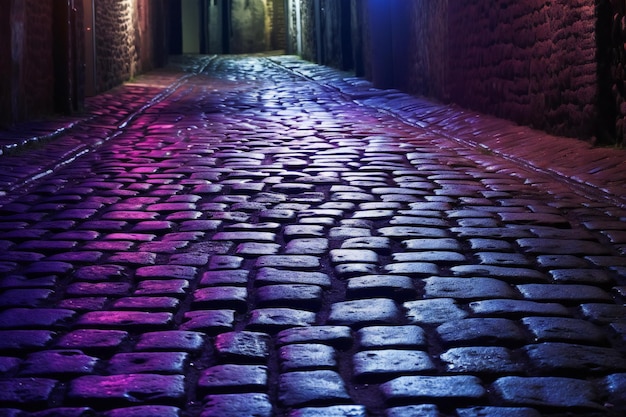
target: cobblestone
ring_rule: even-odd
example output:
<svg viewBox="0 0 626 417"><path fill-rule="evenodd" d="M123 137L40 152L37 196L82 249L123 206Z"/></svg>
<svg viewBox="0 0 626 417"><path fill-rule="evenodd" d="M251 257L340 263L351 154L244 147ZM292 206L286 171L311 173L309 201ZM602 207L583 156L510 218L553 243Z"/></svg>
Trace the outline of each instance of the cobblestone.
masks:
<svg viewBox="0 0 626 417"><path fill-rule="evenodd" d="M423 404L421 405L413 405L397 407L388 408L386 412L385 417L408 417L412 416L417 415L425 417L439 417L440 415L439 411L436 405L428 404Z"/></svg>
<svg viewBox="0 0 626 417"><path fill-rule="evenodd" d="M197 331L206 333L212 335L219 334L233 329L235 317L235 310L224 309L220 310L195 310L184 313L184 320L180 327L181 330L190 331Z"/></svg>
<svg viewBox="0 0 626 417"><path fill-rule="evenodd" d="M362 351L354 355L353 359L354 375L357 381L371 383L387 380L397 376L429 373L435 370L435 365L427 353L423 351L387 349L380 350Z"/></svg>
<svg viewBox="0 0 626 417"><path fill-rule="evenodd" d="M93 372L95 367L98 363L98 358L85 355L80 350L51 350L49 351L35 352L30 354L23 363L23 368L20 372L21 377L22 376L58 377L57 376L69 377L89 374Z"/></svg>
<svg viewBox="0 0 626 417"><path fill-rule="evenodd" d="M438 326L437 333L444 343L448 345L466 345L470 344L487 345L516 345L521 344L525 341L525 337L520 327L513 320L498 318L465 318L465 319L449 321Z"/></svg>
<svg viewBox="0 0 626 417"><path fill-rule="evenodd" d="M465 347L451 348L440 355L441 360L445 363L448 371L452 373L462 373L483 375L496 374L523 374L525 370L525 366L519 359L515 358L511 350L503 347L491 346L473 346Z"/></svg>
<svg viewBox="0 0 626 417"><path fill-rule="evenodd" d="M345 402L349 400L349 396L346 390L345 384L338 373L330 370L315 370L317 371L293 372L288 372L280 375L279 384L279 400L287 406L291 407L313 405L326 405L329 403Z"/></svg>
<svg viewBox="0 0 626 417"><path fill-rule="evenodd" d="M572 318L552 317L524 317L522 322L529 330L537 341L559 341L579 343L602 344L605 340L605 334L599 327L586 321Z"/></svg>
<svg viewBox="0 0 626 417"><path fill-rule="evenodd" d="M109 417L144 417L157 415L161 417L180 417L180 408L172 406L162 406L156 405L154 406L139 406L118 408L104 413L104 416Z"/></svg>
<svg viewBox="0 0 626 417"><path fill-rule="evenodd" d="M306 326L314 324L316 318L315 313L309 311L290 308L272 307L274 308L259 308L251 311L247 327L252 330L266 331L273 333L287 328L299 326Z"/></svg>
<svg viewBox="0 0 626 417"><path fill-rule="evenodd" d="M240 394L222 394L210 395L206 397L201 417L237 417L246 416L271 417L272 413L272 404L269 397L265 394L261 393L242 393Z"/></svg>
<svg viewBox="0 0 626 417"><path fill-rule="evenodd" d="M540 417L541 415L539 412L531 408L517 407L473 407L471 408L462 408L457 410L459 417Z"/></svg>
<svg viewBox="0 0 626 417"><path fill-rule="evenodd" d="M335 350L330 346L322 344L311 343L307 344L291 344L281 347L278 352L282 372L297 371L320 369L336 369L337 364L335 356Z"/></svg>
<svg viewBox="0 0 626 417"><path fill-rule="evenodd" d="M588 412L592 410L599 410L603 409L593 388L589 382L582 380L570 378L548 377L522 377L510 376L498 379L494 383L494 388L496 392L502 399L506 405L548 408L560 407L577 408Z"/></svg>
<svg viewBox="0 0 626 417"><path fill-rule="evenodd" d="M278 345L298 343L317 343L328 344L335 347L342 348L349 347L352 343L352 335L349 327L345 326L311 326L309 327L297 327L279 332L276 338Z"/></svg>
<svg viewBox="0 0 626 417"><path fill-rule="evenodd" d="M144 402L148 399L173 403L179 403L183 401L184 395L184 377L180 375L138 374L123 374L106 376L90 375L77 378L71 381L68 397L76 403L105 404L112 405L116 403L122 405Z"/></svg>
<svg viewBox="0 0 626 417"><path fill-rule="evenodd" d="M52 391L58 383L56 380L44 378L8 378L0 381L0 401L7 406L19 407L22 406L35 406L47 403L49 397Z"/></svg>
<svg viewBox="0 0 626 417"><path fill-rule="evenodd" d="M461 319L467 317L468 313L459 307L455 299L449 298L434 298L434 299L410 301L403 304L407 312L407 317L411 323L420 324L440 324L452 320Z"/></svg>
<svg viewBox="0 0 626 417"><path fill-rule="evenodd" d="M410 277L397 275L366 275L359 277L351 278L347 280L346 296L351 299L355 299L373 297L386 297L398 300L406 300L415 296L416 292L412 279Z"/></svg>
<svg viewBox="0 0 626 417"><path fill-rule="evenodd" d="M259 362L263 363L270 353L270 339L268 335L264 333L254 332L230 332L219 334L215 340L215 346L218 356L226 360L236 360L255 363Z"/></svg>
<svg viewBox="0 0 626 417"><path fill-rule="evenodd" d="M357 332L360 349L368 348L372 349L377 348L418 348L426 346L426 338L424 330L421 327L409 325L403 326L374 326L362 328Z"/></svg>
<svg viewBox="0 0 626 417"><path fill-rule="evenodd" d="M424 290L426 298L440 298L451 297L457 299L464 299L469 300L485 298L495 298L499 299L508 298L516 298L517 294L514 291L506 282L491 278L474 277L470 278L432 277L423 280L425 284Z"/></svg>
<svg viewBox="0 0 626 417"><path fill-rule="evenodd" d="M544 316L569 316L570 312L566 307L558 303L538 302L524 300L504 299L495 299L493 300L483 300L470 303L469 306L475 314L483 316L510 317L515 317L535 315Z"/></svg>
<svg viewBox="0 0 626 417"><path fill-rule="evenodd" d="M385 323L390 324L396 321L400 315L400 311L394 301L390 299L379 298L373 299L365 299L336 303L332 306L329 318L329 323L343 325L362 325L381 324Z"/></svg>
<svg viewBox="0 0 626 417"><path fill-rule="evenodd" d="M89 97L88 118L61 132L59 138L0 157L0 288L0 414L18 417L416 417L528 417L549 416L619 417L626 412L625 386L626 364L626 276L623 179L614 174L553 171L552 144L564 140L451 106L434 104L393 90L376 90L365 81L288 56L173 56L171 67L144 75L103 96ZM541 152L520 159L503 146L530 147L539 140ZM118 119L143 99L148 104L121 125ZM590 149L570 152L567 159L580 161L592 153ZM66 148L84 140L79 156ZM159 87L145 87L157 78Z"/></svg>
<svg viewBox="0 0 626 417"><path fill-rule="evenodd" d="M164 331L158 332L143 333L137 343L135 348L140 351L144 350L165 351L171 350L176 351L196 352L201 350L205 344L204 336L201 332L181 331Z"/></svg>
<svg viewBox="0 0 626 417"><path fill-rule="evenodd" d="M565 285L553 284L523 284L517 286L523 297L531 301L552 302L560 302L569 304L574 303L587 302L608 302L612 301L611 295L602 289L594 286L586 285L569 284Z"/></svg>
<svg viewBox="0 0 626 417"><path fill-rule="evenodd" d="M96 311L85 313L78 319L77 324L85 326L108 328L135 329L139 328L156 330L155 329L168 327L171 323L173 319L172 313L162 312L123 311Z"/></svg>
<svg viewBox="0 0 626 417"><path fill-rule="evenodd" d="M77 329L62 336L57 343L58 348L73 349L79 349L85 352L92 352L113 351L118 348L128 337L127 331L117 330L85 329Z"/></svg>
<svg viewBox="0 0 626 417"><path fill-rule="evenodd" d="M76 316L75 311L64 309L48 309L42 308L38 309L24 308L12 308L0 312L0 329L37 328L56 328L63 327L64 323L70 320Z"/></svg>
<svg viewBox="0 0 626 417"><path fill-rule="evenodd" d="M486 391L479 379L473 376L402 376L382 384L381 389L388 403L395 403L403 401L416 401L435 402L439 403L447 401L464 401L480 399L486 395Z"/></svg>
<svg viewBox="0 0 626 417"><path fill-rule="evenodd" d="M292 411L289 415L289 417L366 417L366 409L364 406L342 405L337 406L323 407L308 407Z"/></svg>
<svg viewBox="0 0 626 417"><path fill-rule="evenodd" d="M274 307L299 308L312 311L316 311L321 307L322 303L323 292L321 287L313 285L269 285L261 287L257 291L257 298L260 307Z"/></svg>
<svg viewBox="0 0 626 417"><path fill-rule="evenodd" d="M603 347L580 345L576 344L553 342L546 342L535 345L529 345L525 347L526 352L530 359L533 366L541 373L556 373L565 374L569 372L574 372L579 375L598 373L620 372L626 369L626 364L621 359L621 355L614 351Z"/></svg>
<svg viewBox="0 0 626 417"><path fill-rule="evenodd" d="M267 387L267 370L266 366L256 365L223 364L214 366L203 371L198 382L198 387L202 392L218 394L231 394L237 392L250 392L265 391Z"/></svg>
<svg viewBox="0 0 626 417"><path fill-rule="evenodd" d="M133 352L129 353L119 353L115 355L109 360L107 370L110 374L147 373L170 374L183 374L188 358L187 353L177 352Z"/></svg>

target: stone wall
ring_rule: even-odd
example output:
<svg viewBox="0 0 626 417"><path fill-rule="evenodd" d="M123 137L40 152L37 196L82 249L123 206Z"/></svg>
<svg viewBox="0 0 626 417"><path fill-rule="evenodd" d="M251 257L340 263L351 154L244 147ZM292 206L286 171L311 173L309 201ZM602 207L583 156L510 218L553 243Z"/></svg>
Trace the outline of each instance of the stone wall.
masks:
<svg viewBox="0 0 626 417"><path fill-rule="evenodd" d="M138 23L137 0L103 0L95 3L96 25L96 54L98 79L97 84L99 91L105 91L133 77L142 71L140 55L141 51L141 29Z"/></svg>
<svg viewBox="0 0 626 417"><path fill-rule="evenodd" d="M166 60L167 52L165 29L166 8L164 0L100 0L95 3L96 25L96 48L97 88L100 92L105 91L141 73L163 64Z"/></svg>
<svg viewBox="0 0 626 417"><path fill-rule="evenodd" d="M129 79L140 71L138 51L135 41L138 30L133 14L134 0L103 0L95 3L96 28L95 26L96 48L97 86L98 91L105 91Z"/></svg>
<svg viewBox="0 0 626 417"><path fill-rule="evenodd" d="M593 2L588 0L519 1L515 0L500 0L496 3L490 0L449 0L448 46L449 50L448 79L450 100L463 106L505 118L559 135L588 138L594 135L597 93L595 10Z"/></svg>
<svg viewBox="0 0 626 417"><path fill-rule="evenodd" d="M271 48L274 50L285 50L287 46L287 34L285 18L286 19L285 0L272 0L270 3L267 3L272 5L271 17L272 15L271 28Z"/></svg>
<svg viewBox="0 0 626 417"><path fill-rule="evenodd" d="M601 119L611 112L619 114L608 119L611 126L617 122L619 133L626 136L626 86L622 82L626 73L626 53L623 48L626 35L626 18L613 24L613 16L624 16L626 5L624 0L597 0L608 4L608 23L603 23L594 0L527 0L522 2L514 0L416 0L409 2L401 0L367 0L362 22L365 36L362 51L365 67L363 73L379 87L391 87L494 115L559 135L592 139L606 122ZM622 33L622 38L607 36L611 43L606 60L606 75L598 77L598 35L607 26L614 33ZM614 80L603 88L599 78Z"/></svg>

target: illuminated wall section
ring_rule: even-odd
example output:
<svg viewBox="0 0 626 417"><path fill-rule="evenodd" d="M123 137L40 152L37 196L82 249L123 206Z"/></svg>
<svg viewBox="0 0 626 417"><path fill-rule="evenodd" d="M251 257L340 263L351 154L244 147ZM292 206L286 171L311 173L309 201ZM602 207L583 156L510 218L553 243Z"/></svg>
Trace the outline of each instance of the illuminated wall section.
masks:
<svg viewBox="0 0 626 417"><path fill-rule="evenodd" d="M97 87L99 91L104 91L125 81L162 63L166 60L167 50L165 40L165 14L166 6L164 0L100 0L95 2Z"/></svg>

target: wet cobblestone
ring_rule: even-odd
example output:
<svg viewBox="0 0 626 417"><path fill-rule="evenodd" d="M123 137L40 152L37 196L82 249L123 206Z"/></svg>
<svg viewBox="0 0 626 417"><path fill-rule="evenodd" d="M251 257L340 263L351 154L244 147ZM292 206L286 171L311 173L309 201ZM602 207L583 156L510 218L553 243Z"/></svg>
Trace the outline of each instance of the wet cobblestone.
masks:
<svg viewBox="0 0 626 417"><path fill-rule="evenodd" d="M173 61L178 66L144 76L145 87L132 83L89 101L92 116L72 122L52 139L31 138L32 148L15 148L0 157L0 414L19 417L247 417L457 417L620 416L626 414L626 311L625 204L619 178L598 187L596 173L581 183L563 167L528 169L537 163L527 151L515 158L508 137L533 136L527 130L448 106L435 106L396 92L371 89L367 83L289 56L202 56ZM410 115L405 112L407 99L417 104Z"/></svg>

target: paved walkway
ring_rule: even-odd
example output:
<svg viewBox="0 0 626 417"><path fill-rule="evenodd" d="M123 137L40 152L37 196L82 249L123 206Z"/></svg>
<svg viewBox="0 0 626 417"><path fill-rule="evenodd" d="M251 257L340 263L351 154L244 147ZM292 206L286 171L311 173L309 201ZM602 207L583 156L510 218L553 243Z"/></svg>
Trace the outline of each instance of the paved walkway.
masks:
<svg viewBox="0 0 626 417"><path fill-rule="evenodd" d="M187 57L169 69L152 73L89 102L84 117L56 120L2 134L0 164L0 403L2 416L192 417L451 417L622 416L626 411L626 217L622 150L593 149L580 141L557 138L449 106L438 105L394 91L376 90L361 80L287 56L257 57Z"/></svg>

